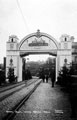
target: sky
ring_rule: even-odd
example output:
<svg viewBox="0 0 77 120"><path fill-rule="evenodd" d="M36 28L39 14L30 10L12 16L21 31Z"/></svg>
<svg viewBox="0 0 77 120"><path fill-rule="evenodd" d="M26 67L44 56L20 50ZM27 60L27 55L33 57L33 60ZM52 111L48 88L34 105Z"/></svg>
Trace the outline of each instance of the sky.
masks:
<svg viewBox="0 0 77 120"><path fill-rule="evenodd" d="M25 36L29 34L37 31L37 29L40 29L41 32L44 32L51 35L53 37L59 42L61 41L59 39L62 34L66 34L74 36L76 42L77 40L77 0L0 0L0 64L3 60L3 57L6 56L6 43L8 40L10 35L17 35L17 36L19 39L20 42Z"/></svg>

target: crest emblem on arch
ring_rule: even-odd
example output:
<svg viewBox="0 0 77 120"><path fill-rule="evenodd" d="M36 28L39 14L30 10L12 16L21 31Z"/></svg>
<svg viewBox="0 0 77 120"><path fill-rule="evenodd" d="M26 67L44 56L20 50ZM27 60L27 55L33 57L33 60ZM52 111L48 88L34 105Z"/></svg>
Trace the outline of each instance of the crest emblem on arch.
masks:
<svg viewBox="0 0 77 120"><path fill-rule="evenodd" d="M45 33L40 32L40 30L36 30L38 31L35 33L30 34L22 39L20 43L19 44L19 50L30 50L28 51L32 50L36 50L38 47L39 51L41 50L45 51L43 50L57 50L58 48L58 44L56 40L51 36Z"/></svg>

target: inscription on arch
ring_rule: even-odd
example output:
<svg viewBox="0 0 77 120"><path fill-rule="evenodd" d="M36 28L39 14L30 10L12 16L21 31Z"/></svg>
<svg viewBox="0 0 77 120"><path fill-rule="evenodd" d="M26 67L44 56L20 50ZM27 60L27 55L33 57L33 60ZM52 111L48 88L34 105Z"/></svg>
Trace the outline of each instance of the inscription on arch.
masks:
<svg viewBox="0 0 77 120"><path fill-rule="evenodd" d="M29 42L29 46L48 46L48 43L44 42L46 41L44 40L41 38L42 39L38 38L39 39L35 38L35 40L33 40L30 44Z"/></svg>

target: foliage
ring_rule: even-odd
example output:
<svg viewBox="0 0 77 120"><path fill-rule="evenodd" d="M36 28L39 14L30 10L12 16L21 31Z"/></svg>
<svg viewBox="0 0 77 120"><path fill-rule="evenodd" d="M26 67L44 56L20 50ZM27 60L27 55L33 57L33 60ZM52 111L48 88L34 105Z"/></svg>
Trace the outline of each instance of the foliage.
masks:
<svg viewBox="0 0 77 120"><path fill-rule="evenodd" d="M45 63L42 63L44 64L40 67L39 72L39 76L40 78L43 73L46 75L49 75L50 78L53 72L54 70L55 72L55 59L53 59L49 57Z"/></svg>
<svg viewBox="0 0 77 120"><path fill-rule="evenodd" d="M29 69L25 69L25 71L24 69L22 75L23 73L23 80L27 80L32 79L32 77L31 73Z"/></svg>
<svg viewBox="0 0 77 120"><path fill-rule="evenodd" d="M29 65L30 68L29 69L33 77L34 76L38 76L39 70L39 69L43 64L43 62L41 62L37 61L37 62L32 61L26 64L26 67L27 69Z"/></svg>
<svg viewBox="0 0 77 120"><path fill-rule="evenodd" d="M27 69L26 63L24 62L26 62L24 58L23 60L23 64L22 69L22 80L27 80L32 79L32 76L30 71L28 67Z"/></svg>
<svg viewBox="0 0 77 120"><path fill-rule="evenodd" d="M68 86L71 81L72 68L73 67L68 68L65 66L64 65L60 71L59 70L58 82L60 85L65 87Z"/></svg>
<svg viewBox="0 0 77 120"><path fill-rule="evenodd" d="M71 66L69 68L65 66L64 65L60 71L59 70L58 82L57 83L64 87L69 91L69 88L70 90L72 83L76 80L73 80L72 75L74 75L75 71L73 67L73 65L69 65Z"/></svg>
<svg viewBox="0 0 77 120"><path fill-rule="evenodd" d="M3 83L5 83L5 71L4 70L0 70L0 85Z"/></svg>
<svg viewBox="0 0 77 120"><path fill-rule="evenodd" d="M26 62L26 69L29 65L30 69L30 71L33 77L34 76L39 76L42 68L44 68L46 74L46 71L52 71L55 67L55 59L53 57L53 60L50 56L46 61L35 61L37 62L31 61L30 63L30 60L27 64Z"/></svg>
<svg viewBox="0 0 77 120"><path fill-rule="evenodd" d="M33 79L32 78L32 77L31 73L29 69L26 69L25 72L25 80Z"/></svg>
<svg viewBox="0 0 77 120"><path fill-rule="evenodd" d="M14 72L14 68L12 68L10 67L8 71L8 78L10 83L15 82L15 77Z"/></svg>

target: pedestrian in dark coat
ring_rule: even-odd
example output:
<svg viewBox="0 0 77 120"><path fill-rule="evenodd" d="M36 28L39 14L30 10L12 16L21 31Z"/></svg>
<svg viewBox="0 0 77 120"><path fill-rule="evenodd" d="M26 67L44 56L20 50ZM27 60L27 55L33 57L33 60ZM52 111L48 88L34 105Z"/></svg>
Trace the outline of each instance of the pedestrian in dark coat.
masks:
<svg viewBox="0 0 77 120"><path fill-rule="evenodd" d="M44 83L45 80L45 72L43 67L41 73L41 77Z"/></svg>
<svg viewBox="0 0 77 120"><path fill-rule="evenodd" d="M55 79L55 70L52 75L51 82L52 80L52 87L54 87Z"/></svg>
<svg viewBox="0 0 77 120"><path fill-rule="evenodd" d="M45 81L45 76L46 75L42 74L42 79L44 83Z"/></svg>
<svg viewBox="0 0 77 120"><path fill-rule="evenodd" d="M46 75L46 83L48 83L48 75Z"/></svg>

